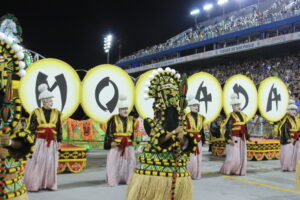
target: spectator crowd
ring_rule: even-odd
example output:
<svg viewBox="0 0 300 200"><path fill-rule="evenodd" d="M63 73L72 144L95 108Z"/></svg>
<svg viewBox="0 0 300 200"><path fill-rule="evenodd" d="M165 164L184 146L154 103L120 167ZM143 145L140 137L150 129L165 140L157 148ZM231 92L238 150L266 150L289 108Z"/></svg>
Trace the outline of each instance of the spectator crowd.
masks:
<svg viewBox="0 0 300 200"><path fill-rule="evenodd" d="M117 63L119 63L138 58L147 55L152 54L187 44L205 40L211 38L217 37L224 34L268 23L300 14L300 0L266 0L270 1L270 5L265 8L257 8L257 5L252 5L251 9L247 8L242 9L238 11L231 13L232 15L224 17L219 18L213 23L207 26L202 26L199 24L190 31L186 31L179 35L179 37L174 37L168 40L164 43L152 46L138 51L129 56L127 56L119 60ZM251 10L250 12L246 12L245 10Z"/></svg>
<svg viewBox="0 0 300 200"><path fill-rule="evenodd" d="M255 60L251 59L242 62L235 60L231 61L226 64L222 64L214 66L196 67L198 68L186 70L189 76L200 71L204 71L213 75L218 79L221 84L224 84L227 79L236 74L242 74L247 76L251 78L257 86L262 80L268 77L273 76L281 78L287 85L293 98L300 100L300 51L292 55L259 60L255 59Z"/></svg>

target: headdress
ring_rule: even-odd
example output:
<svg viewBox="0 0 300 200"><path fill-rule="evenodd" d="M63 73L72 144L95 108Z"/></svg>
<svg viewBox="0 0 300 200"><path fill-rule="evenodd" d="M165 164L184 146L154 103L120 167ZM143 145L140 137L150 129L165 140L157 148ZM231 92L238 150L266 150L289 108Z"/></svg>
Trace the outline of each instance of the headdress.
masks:
<svg viewBox="0 0 300 200"><path fill-rule="evenodd" d="M39 100L50 98L54 97L52 93L48 90L48 88L47 84L41 84L40 86L39 84L38 91L40 92L39 96Z"/></svg>
<svg viewBox="0 0 300 200"><path fill-rule="evenodd" d="M239 99L237 94L235 93L234 92L231 96L231 99L230 104L233 105L237 104L241 104L241 100Z"/></svg>

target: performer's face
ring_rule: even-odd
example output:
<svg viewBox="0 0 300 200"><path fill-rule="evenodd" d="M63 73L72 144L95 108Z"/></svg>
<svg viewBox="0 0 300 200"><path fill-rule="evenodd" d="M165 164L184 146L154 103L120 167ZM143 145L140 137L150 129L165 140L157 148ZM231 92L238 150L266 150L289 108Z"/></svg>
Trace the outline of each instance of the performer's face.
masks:
<svg viewBox="0 0 300 200"><path fill-rule="evenodd" d="M128 115L128 108L120 108L119 111L120 116L125 117L129 116Z"/></svg>
<svg viewBox="0 0 300 200"><path fill-rule="evenodd" d="M190 108L191 112L196 113L200 112L199 111L199 105L197 104L193 104L195 105L190 105Z"/></svg>
<svg viewBox="0 0 300 200"><path fill-rule="evenodd" d="M293 109L289 109L288 112L291 116L296 116L297 112L297 110Z"/></svg>
<svg viewBox="0 0 300 200"><path fill-rule="evenodd" d="M43 101L43 105L46 109L47 107L48 109L53 107L53 98L46 98L48 99L44 99Z"/></svg>
<svg viewBox="0 0 300 200"><path fill-rule="evenodd" d="M233 111L236 112L240 112L241 111L240 104L234 104L233 106L232 104Z"/></svg>

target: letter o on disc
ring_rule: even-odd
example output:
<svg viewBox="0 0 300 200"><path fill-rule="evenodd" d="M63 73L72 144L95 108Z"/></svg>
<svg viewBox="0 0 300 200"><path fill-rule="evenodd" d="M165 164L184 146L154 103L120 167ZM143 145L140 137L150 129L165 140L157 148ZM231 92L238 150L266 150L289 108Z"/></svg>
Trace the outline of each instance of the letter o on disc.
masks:
<svg viewBox="0 0 300 200"><path fill-rule="evenodd" d="M135 95L134 84L130 76L124 70L119 67L113 65L105 64L94 67L88 71L82 83L82 94L81 101L82 107L87 116L88 116L92 119L101 123L106 123L113 114L118 114L118 108L119 98L125 95L128 106L129 113L131 111L134 105L134 97Z"/></svg>

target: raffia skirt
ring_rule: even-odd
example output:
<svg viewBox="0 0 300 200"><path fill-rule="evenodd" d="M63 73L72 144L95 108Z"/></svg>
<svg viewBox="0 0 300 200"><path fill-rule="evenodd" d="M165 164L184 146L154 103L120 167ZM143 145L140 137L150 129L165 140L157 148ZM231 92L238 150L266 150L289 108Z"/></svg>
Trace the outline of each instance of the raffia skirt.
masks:
<svg viewBox="0 0 300 200"><path fill-rule="evenodd" d="M29 200L29 198L27 194L28 193L24 193L23 195L17 197L11 198L8 199L10 200Z"/></svg>
<svg viewBox="0 0 300 200"><path fill-rule="evenodd" d="M172 177L153 176L149 175L141 175L135 173L131 178L128 190L127 196L127 200L167 200L171 198ZM192 182L191 177L181 177L176 179L175 200L192 200L193 185Z"/></svg>

